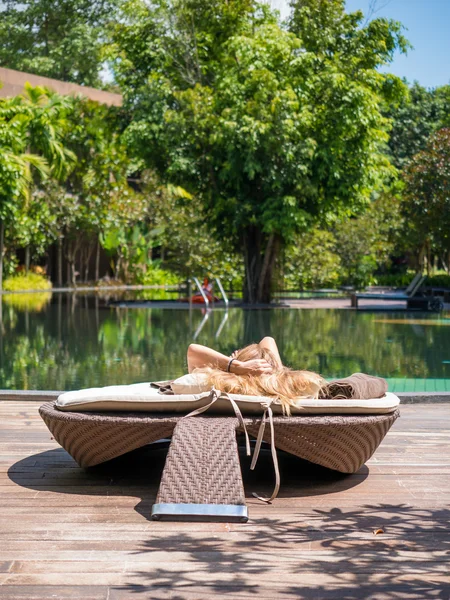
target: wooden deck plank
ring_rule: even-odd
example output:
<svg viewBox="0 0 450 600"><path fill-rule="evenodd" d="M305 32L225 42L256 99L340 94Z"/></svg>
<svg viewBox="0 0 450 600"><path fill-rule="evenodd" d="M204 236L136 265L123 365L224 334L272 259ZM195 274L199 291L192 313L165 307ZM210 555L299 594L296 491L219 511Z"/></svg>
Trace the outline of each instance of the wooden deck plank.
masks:
<svg viewBox="0 0 450 600"><path fill-rule="evenodd" d="M97 585L93 586L80 585L70 586L62 584L56 587L49 585L38 586L30 585L8 585L2 584L0 587L0 599L5 600L64 600L68 599L73 600L109 600L110 595L108 586L101 586Z"/></svg>
<svg viewBox="0 0 450 600"><path fill-rule="evenodd" d="M133 598L183 600L228 598L343 600L450 599L450 537L447 530L450 519L450 404L408 405L375 455L359 473L347 477L326 471L280 453L282 484L280 497L270 506L253 499L251 492L268 493L273 482L270 458L262 456L256 473L244 476L251 519L248 524L206 523L154 523L148 520L164 461L164 451L151 452L145 449L111 464L84 471L57 445L37 414L38 402L5 401L0 403L0 600L41 600L74 598L78 600L126 600Z"/></svg>

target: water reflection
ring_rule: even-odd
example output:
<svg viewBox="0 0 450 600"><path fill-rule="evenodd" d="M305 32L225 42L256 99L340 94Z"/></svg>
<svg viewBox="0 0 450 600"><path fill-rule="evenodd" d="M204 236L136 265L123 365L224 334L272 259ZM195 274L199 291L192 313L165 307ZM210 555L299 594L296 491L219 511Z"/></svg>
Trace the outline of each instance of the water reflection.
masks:
<svg viewBox="0 0 450 600"><path fill-rule="evenodd" d="M45 308L52 298L52 292L39 292L37 293L7 293L3 295L3 301L5 305L13 307L19 311L32 312L39 312Z"/></svg>
<svg viewBox="0 0 450 600"><path fill-rule="evenodd" d="M54 294L50 303L14 304L4 298L0 337L0 389L76 389L82 387L145 381L179 376L186 371L186 347L193 341L210 345L227 354L266 335L272 335L277 339L284 362L292 367L309 369L319 372L327 378L342 376L358 370L388 377L429 378L447 378L450 373L450 338L447 327L428 326L429 322L438 320L436 315L396 313L369 313L340 310L299 310L295 309L247 310L237 309L215 310L208 314L196 309L138 309L108 308L98 297Z"/></svg>

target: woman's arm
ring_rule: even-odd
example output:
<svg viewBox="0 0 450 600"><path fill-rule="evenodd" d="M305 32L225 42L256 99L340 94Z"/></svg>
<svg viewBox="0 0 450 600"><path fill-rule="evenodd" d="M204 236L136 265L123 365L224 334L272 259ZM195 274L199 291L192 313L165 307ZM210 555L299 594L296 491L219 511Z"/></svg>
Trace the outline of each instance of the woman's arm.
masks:
<svg viewBox="0 0 450 600"><path fill-rule="evenodd" d="M197 344L190 344L187 353L188 369L190 374L196 368L201 368L207 366L219 369L226 372L231 358L208 347ZM262 359L256 359L248 361L239 361L234 359L230 366L230 372L240 375L259 375L272 372L272 366L266 361Z"/></svg>
<svg viewBox="0 0 450 600"><path fill-rule="evenodd" d="M282 363L278 348L275 339L271 337L267 336L262 339L259 343L259 346L262 348L268 349L274 356L278 364L278 368L282 368Z"/></svg>
<svg viewBox="0 0 450 600"><path fill-rule="evenodd" d="M188 369L190 374L193 369L208 366L226 371L227 369L230 358L206 346L198 344L190 344L187 353Z"/></svg>

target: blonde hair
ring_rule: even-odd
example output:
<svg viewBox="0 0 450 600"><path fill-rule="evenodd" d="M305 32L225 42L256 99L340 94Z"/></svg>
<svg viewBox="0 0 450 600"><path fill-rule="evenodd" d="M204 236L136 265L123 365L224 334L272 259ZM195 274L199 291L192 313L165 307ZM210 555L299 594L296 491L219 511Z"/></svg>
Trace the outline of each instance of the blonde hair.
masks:
<svg viewBox="0 0 450 600"><path fill-rule="evenodd" d="M265 359L273 368L272 373L261 375L238 375L234 373L230 373L211 367L196 368L194 372L201 372L206 374L208 384L219 390L230 393L257 396L271 397L279 399L285 414L290 414L290 407L295 405L298 398L317 398L320 389L325 382L321 376L310 371L294 370L284 367L271 351L256 344L252 344L240 350L236 358L240 361L246 361L256 359Z"/></svg>

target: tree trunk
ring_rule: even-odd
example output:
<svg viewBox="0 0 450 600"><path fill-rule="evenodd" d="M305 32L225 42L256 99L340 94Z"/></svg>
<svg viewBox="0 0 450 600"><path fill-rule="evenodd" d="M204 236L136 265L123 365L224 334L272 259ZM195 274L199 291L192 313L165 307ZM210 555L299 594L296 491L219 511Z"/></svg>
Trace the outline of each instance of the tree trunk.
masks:
<svg viewBox="0 0 450 600"><path fill-rule="evenodd" d="M25 272L27 273L29 272L30 264L30 247L27 245L25 249Z"/></svg>
<svg viewBox="0 0 450 600"><path fill-rule="evenodd" d="M100 256L100 243L97 239L96 253L95 264L95 281L97 284L99 280L99 276Z"/></svg>
<svg viewBox="0 0 450 600"><path fill-rule="evenodd" d="M90 263L92 255L94 248L93 244L89 242L87 245L85 256L84 273L84 281L87 282L89 281L89 271Z"/></svg>
<svg viewBox="0 0 450 600"><path fill-rule="evenodd" d="M427 276L429 277L431 274L431 266L432 268L431 261L431 249L429 239L427 242L427 252L426 256L427 262Z"/></svg>
<svg viewBox="0 0 450 600"><path fill-rule="evenodd" d="M440 258L440 260L442 264L442 267L446 272L448 276L450 273L450 261L447 259L450 258L448 254L446 259L445 254L443 254Z"/></svg>
<svg viewBox="0 0 450 600"><path fill-rule="evenodd" d="M426 242L425 242L420 249L419 252L417 260L418 268L421 272L425 270L425 266L426 258L425 260L426 248Z"/></svg>
<svg viewBox="0 0 450 600"><path fill-rule="evenodd" d="M68 272L67 271L69 285L76 287L76 278L79 273L76 269L77 261L77 255L79 251L80 245L82 243L82 239L83 238L79 237L74 239L67 242L66 247L66 256Z"/></svg>
<svg viewBox="0 0 450 600"><path fill-rule="evenodd" d="M61 288L63 284L63 259L62 240L61 236L58 237L57 254L57 284L59 288Z"/></svg>
<svg viewBox="0 0 450 600"><path fill-rule="evenodd" d="M4 225L3 221L0 221L0 293L2 292L3 288L3 265L4 245ZM0 301L1 303L1 298Z"/></svg>
<svg viewBox="0 0 450 600"><path fill-rule="evenodd" d="M71 285L75 288L77 284L76 279L76 269L75 260L72 261L69 261L71 270L71 278L70 276L71 281Z"/></svg>
<svg viewBox="0 0 450 600"><path fill-rule="evenodd" d="M243 296L245 303L251 304L270 303L272 291L272 284L273 268L279 251L280 243L280 239L274 234L267 235L262 233L259 229L251 227L246 230L243 238L244 252L245 274Z"/></svg>
<svg viewBox="0 0 450 600"><path fill-rule="evenodd" d="M118 281L120 277L122 272L122 254L119 252L116 259L113 270L113 278Z"/></svg>
<svg viewBox="0 0 450 600"><path fill-rule="evenodd" d="M54 250L55 249L51 248L46 252L45 257L44 269L46 277L50 280L52 280L53 274L53 270L52 266L54 254Z"/></svg>

